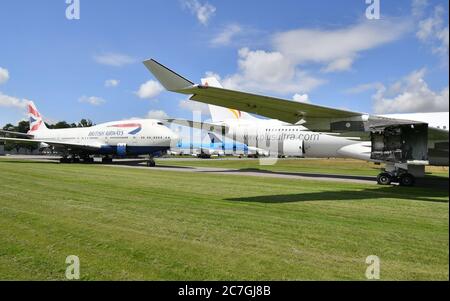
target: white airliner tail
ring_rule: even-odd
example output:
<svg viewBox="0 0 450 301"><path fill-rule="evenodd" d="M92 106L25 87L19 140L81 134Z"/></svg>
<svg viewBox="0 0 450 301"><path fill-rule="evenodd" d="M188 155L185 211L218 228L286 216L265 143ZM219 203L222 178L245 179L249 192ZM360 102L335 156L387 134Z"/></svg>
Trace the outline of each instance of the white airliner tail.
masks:
<svg viewBox="0 0 450 301"><path fill-rule="evenodd" d="M32 135L37 133L38 132L48 130L43 120L42 116L37 109L35 105L32 101L29 101L27 105L28 110L28 114L30 125L30 129L28 133Z"/></svg>
<svg viewBox="0 0 450 301"><path fill-rule="evenodd" d="M227 120L257 120L259 119L245 112L240 112L242 111L222 107L213 105L208 105L211 115L212 122L221 122ZM223 88L219 81L214 77L209 77L201 79L202 85L214 87L219 88Z"/></svg>

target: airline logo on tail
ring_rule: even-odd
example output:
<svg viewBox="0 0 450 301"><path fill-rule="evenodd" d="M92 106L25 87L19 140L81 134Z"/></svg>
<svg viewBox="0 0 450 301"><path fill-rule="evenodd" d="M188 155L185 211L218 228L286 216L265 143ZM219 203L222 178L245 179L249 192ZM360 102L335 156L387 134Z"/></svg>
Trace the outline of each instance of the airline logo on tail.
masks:
<svg viewBox="0 0 450 301"><path fill-rule="evenodd" d="M135 135L141 131L142 129L142 125L138 123L126 123L122 124L118 124L109 126L109 127L124 128L135 128L127 134L131 135Z"/></svg>
<svg viewBox="0 0 450 301"><path fill-rule="evenodd" d="M241 111L233 109L229 109L232 113L236 119L239 119L242 115Z"/></svg>
<svg viewBox="0 0 450 301"><path fill-rule="evenodd" d="M28 110L30 126L30 132L36 131L39 129L43 122L42 118L40 114L32 102L31 102L29 103L28 104Z"/></svg>

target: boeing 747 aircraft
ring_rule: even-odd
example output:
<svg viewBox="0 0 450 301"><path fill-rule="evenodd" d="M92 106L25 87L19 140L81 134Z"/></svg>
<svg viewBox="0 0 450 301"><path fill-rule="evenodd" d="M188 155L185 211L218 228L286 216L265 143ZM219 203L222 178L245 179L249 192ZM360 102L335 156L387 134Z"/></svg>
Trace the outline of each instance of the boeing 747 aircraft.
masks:
<svg viewBox="0 0 450 301"><path fill-rule="evenodd" d="M176 143L177 135L160 121L151 119L115 121L101 124L86 128L54 129L48 129L45 124L41 115L36 108L33 102L28 103L28 110L30 125L30 130L27 134L4 131L0 131L4 133L16 136L21 136L24 138L12 138L0 137L0 141L24 142L29 143L39 143L41 149L46 148L53 148L61 152L63 155L59 162L63 163L78 162L80 159L87 163L93 162L92 155L103 155L102 163L111 163L113 157L122 157L142 155L150 155L148 166L156 166L153 157L169 150L172 142Z"/></svg>
<svg viewBox="0 0 450 301"><path fill-rule="evenodd" d="M326 107L225 89L214 78L204 79L201 84L195 84L154 60L150 59L143 63L168 91L191 95L190 99L212 105L212 116L219 105L224 113L216 114L212 124L189 122L190 126L206 129L223 135L251 146L266 149L272 153L285 155L323 158L331 157L352 158L387 164L385 171L379 174L377 180L379 184L386 185L397 182L405 186L414 186L415 178L424 176L426 165L449 166L449 137L448 112L398 116L379 116ZM243 111L273 119L259 119ZM171 120L176 123L187 124L182 120Z"/></svg>

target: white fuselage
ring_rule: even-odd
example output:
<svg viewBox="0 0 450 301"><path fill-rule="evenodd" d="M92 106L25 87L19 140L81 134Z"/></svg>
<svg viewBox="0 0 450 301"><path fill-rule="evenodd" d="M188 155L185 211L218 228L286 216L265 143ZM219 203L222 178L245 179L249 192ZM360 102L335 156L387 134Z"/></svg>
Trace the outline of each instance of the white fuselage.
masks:
<svg viewBox="0 0 450 301"><path fill-rule="evenodd" d="M372 161L371 156L371 141L361 141L357 138L347 137L326 133L313 132L302 126L291 125L277 120L255 119L248 120L226 120L220 123L227 126L229 130L226 136L230 138L246 144L250 147L255 147L267 150L271 155L275 155L322 158L351 158ZM449 127L449 112L443 112L441 113L424 113L384 115L383 117L393 118L428 123L430 127L448 131ZM430 155L430 163L433 165L448 165L448 159L443 159L433 151ZM431 145L428 147L434 147L434 142L430 141Z"/></svg>
<svg viewBox="0 0 450 301"><path fill-rule="evenodd" d="M33 133L34 139L41 140L51 141L59 143L72 143L89 147L97 148L99 151L88 151L91 153L108 154L121 156L145 154L152 154L169 149L172 141L176 140L176 135L159 121L150 119L144 119L140 120L127 120L104 123L90 127L82 128L56 129L44 129Z"/></svg>
<svg viewBox="0 0 450 301"><path fill-rule="evenodd" d="M259 120L231 120L220 123L230 128L226 135L229 139L233 139L249 146L259 148L268 151L270 156L290 156L303 157L326 158L352 158L364 160L370 160L371 151L370 142L362 142L357 139L343 137L310 131L302 126L298 126L288 125L279 121L273 120Z"/></svg>

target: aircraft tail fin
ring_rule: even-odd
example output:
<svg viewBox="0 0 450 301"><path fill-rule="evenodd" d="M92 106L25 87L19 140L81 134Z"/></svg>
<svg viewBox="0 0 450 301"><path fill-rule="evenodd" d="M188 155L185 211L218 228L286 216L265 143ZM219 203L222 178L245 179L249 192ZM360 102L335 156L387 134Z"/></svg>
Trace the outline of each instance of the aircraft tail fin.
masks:
<svg viewBox="0 0 450 301"><path fill-rule="evenodd" d="M194 85L194 83L166 67L155 60L150 59L143 62L148 69L158 80L166 90L175 92Z"/></svg>
<svg viewBox="0 0 450 301"><path fill-rule="evenodd" d="M241 120L256 120L259 119L245 112L240 112L242 111L222 107L213 105L208 105L212 120L212 122L222 122L226 120L234 120L232 119ZM202 85L214 87L219 88L223 88L219 81L214 77L209 77L201 79Z"/></svg>
<svg viewBox="0 0 450 301"><path fill-rule="evenodd" d="M29 121L30 125L30 129L28 133L29 134L34 134L39 131L48 130L43 120L42 116L37 109L35 105L32 101L29 101L27 105Z"/></svg>
<svg viewBox="0 0 450 301"><path fill-rule="evenodd" d="M211 143L222 143L222 141L215 133L209 132L208 134L211 141Z"/></svg>

